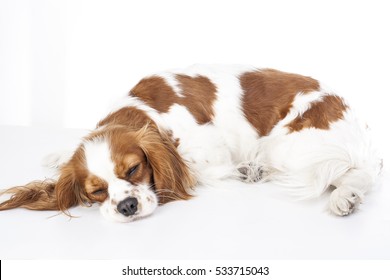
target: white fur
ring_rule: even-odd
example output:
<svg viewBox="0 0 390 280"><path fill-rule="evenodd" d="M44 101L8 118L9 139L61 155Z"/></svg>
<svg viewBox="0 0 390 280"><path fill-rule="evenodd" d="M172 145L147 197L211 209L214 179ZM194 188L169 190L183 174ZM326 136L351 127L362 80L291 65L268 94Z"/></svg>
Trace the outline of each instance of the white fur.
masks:
<svg viewBox="0 0 390 280"><path fill-rule="evenodd" d="M197 174L199 182L205 184L214 184L217 180L231 177L235 172L237 164L243 160L249 154L254 151L250 149L256 144L257 133L251 126L242 113L241 102L242 90L238 79L237 78L241 73L254 70L254 68L249 66L235 65L221 65L217 66L205 65L195 65L186 69L169 71L171 72L195 77L199 75L205 76L210 79L217 89L217 99L214 104L214 117L212 125L199 125L187 109L183 106L176 104L171 107L168 113L161 114L164 122L169 128L173 132L173 136L180 139L180 145L178 149L180 153L191 165L195 174ZM167 75L159 73L162 78ZM238 126L240 129L239 134L237 130Z"/></svg>
<svg viewBox="0 0 390 280"><path fill-rule="evenodd" d="M164 72L156 75L162 77L165 81L174 91L178 97L184 97L182 93L182 91L178 84L178 82L175 78L175 74L171 72Z"/></svg>
<svg viewBox="0 0 390 280"><path fill-rule="evenodd" d="M135 97L126 97L113 108L111 113L129 105L145 112L160 128L172 131L173 137L181 139L178 151L188 164L200 183L205 184L214 184L218 180L231 177L240 179L246 182L271 181L288 188L290 192L303 198L308 198L320 195L330 186L336 187L330 198L330 210L337 215L346 215L354 211L366 193L373 185L381 169L381 161L372 146L365 126L360 124L351 110L345 111L343 119L331 124L329 131L311 128L297 132L289 133L286 125L309 109L314 102L321 101L324 95L333 93L323 90L297 95L287 116L276 125L268 136L259 137L256 131L244 116L241 99L243 94L238 77L243 73L255 69L247 66L209 66L195 65L190 68L155 74L165 79L179 97L184 97L174 74L184 74L194 77L198 75L206 76L217 87L217 98L214 104L214 116L212 124L199 125L185 106L174 104L167 113L160 113ZM87 166L90 172L109 182L109 198L100 206L103 215L117 221L126 222L151 214L157 206L157 198L147 185L138 185L136 193L134 186L124 180L115 177L110 148L104 138L84 143ZM126 217L118 213L113 201L118 203L127 197L124 191L130 191L132 196L136 197L143 209L132 216ZM69 159L66 155L49 157L46 164L57 167Z"/></svg>
<svg viewBox="0 0 390 280"><path fill-rule="evenodd" d="M304 94L298 93L293 102L293 104L285 118L280 121L274 128L271 132L270 135L274 136L279 135L284 135L288 133L286 126L288 124L292 121L297 117L302 115L306 111L311 108L312 102L320 101L325 94L319 91L314 91L316 92L312 92Z"/></svg>
<svg viewBox="0 0 390 280"><path fill-rule="evenodd" d="M189 164L201 183L213 183L217 180L229 177L241 177L236 167L247 168L251 178L240 178L246 181L251 182L260 180L256 170L261 170L262 180L270 180L289 188L294 193L304 198L318 196L331 185L337 188L331 196L330 210L339 215L344 215L353 211L366 192L371 188L380 170L380 160L371 145L364 126L359 125L352 111L348 110L343 119L332 124L330 130L307 129L289 134L285 126L296 117L308 110L313 102L320 101L322 97L330 92L322 90L303 95L298 94L288 115L275 126L269 136L259 138L256 131L247 121L242 111L241 104L242 91L238 77L241 73L254 69L247 66L208 66L196 65L186 69L156 74L166 80L178 96L182 95L172 72L193 76L202 75L208 77L218 90L214 108L215 117L212 124L199 125L186 107L177 104L173 105L167 113L160 114L134 98L127 98L123 106L134 106L146 112L157 124L169 129L173 132L173 136L180 139L179 153Z"/></svg>
<svg viewBox="0 0 390 280"><path fill-rule="evenodd" d="M128 181L117 178L114 171L114 164L111 159L111 153L109 145L104 138L98 138L91 141L86 141L84 144L84 150L87 168L91 174L93 174L105 180L108 184L108 192L109 198L101 204L100 209L101 213L107 218L114 221L123 222L127 222L150 215L154 211L157 206L157 198L154 192L150 190L148 185L142 184L135 186L128 182ZM120 202L128 197L135 197L138 201L138 209L135 214L127 217L118 212L117 207Z"/></svg>

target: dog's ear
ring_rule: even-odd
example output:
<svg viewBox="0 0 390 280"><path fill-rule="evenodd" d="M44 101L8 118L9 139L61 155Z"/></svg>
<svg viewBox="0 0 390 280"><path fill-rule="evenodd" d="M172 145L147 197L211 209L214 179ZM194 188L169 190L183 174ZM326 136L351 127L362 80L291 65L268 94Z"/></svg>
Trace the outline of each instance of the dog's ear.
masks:
<svg viewBox="0 0 390 280"><path fill-rule="evenodd" d="M44 181L34 181L27 184L23 186L19 186L11 188L1 192L1 195L12 195L9 199L5 201L0 204L0 210L6 210L20 207L25 208L32 210L57 210L59 209L55 193L56 181L46 180Z"/></svg>
<svg viewBox="0 0 390 280"><path fill-rule="evenodd" d="M32 210L60 210L67 214L67 209L80 204L87 204L88 200L73 169L69 166L65 166L61 169L58 181L51 180L39 181L34 181L22 186L13 187L0 193L0 195L8 194L12 196L8 199L0 204L0 210L6 210L20 207Z"/></svg>
<svg viewBox="0 0 390 280"><path fill-rule="evenodd" d="M145 154L153 172L154 187L160 203L164 203L175 200L188 199L192 196L190 192L192 188L196 183L195 178L188 167L186 163L178 153L174 142L169 135L169 134L164 131L159 131L154 125L150 124L138 131L137 137L139 142L139 145Z"/></svg>
<svg viewBox="0 0 390 280"><path fill-rule="evenodd" d="M61 174L55 188L56 197L58 209L66 213L66 210L72 207L79 205L90 205L91 203L90 199L87 196L83 185L84 183L84 177L77 173L73 164L73 160L71 160L69 164L66 165L61 168Z"/></svg>

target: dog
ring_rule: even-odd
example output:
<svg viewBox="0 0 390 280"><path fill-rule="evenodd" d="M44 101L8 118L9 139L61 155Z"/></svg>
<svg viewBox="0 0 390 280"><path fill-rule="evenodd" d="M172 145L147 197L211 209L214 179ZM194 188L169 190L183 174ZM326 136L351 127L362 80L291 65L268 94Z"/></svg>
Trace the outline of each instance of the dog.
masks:
<svg viewBox="0 0 390 280"><path fill-rule="evenodd" d="M60 155L49 158L49 163L58 167L58 179L37 181L3 191L12 197L0 204L0 210L21 207L34 210L59 210L67 214L70 207L99 203L102 215L117 222L129 222L152 214L158 205L177 200L187 200L193 196L195 186L199 184L213 184L222 179L233 178L249 183L270 181L285 187L293 194L303 198L315 198L331 187L329 210L336 215L345 216L356 210L367 192L372 188L383 166L372 145L366 125L359 122L351 108L342 97L327 89L318 81L310 77L274 70L235 65L227 66L196 65L185 69L163 72L145 77L112 110L80 144L69 156Z"/></svg>

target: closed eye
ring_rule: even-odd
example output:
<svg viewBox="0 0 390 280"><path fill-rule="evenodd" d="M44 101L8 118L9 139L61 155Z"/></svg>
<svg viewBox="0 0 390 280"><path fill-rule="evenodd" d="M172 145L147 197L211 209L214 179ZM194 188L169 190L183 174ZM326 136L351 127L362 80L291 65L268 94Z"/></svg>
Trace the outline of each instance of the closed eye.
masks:
<svg viewBox="0 0 390 280"><path fill-rule="evenodd" d="M139 164L138 164L134 166L129 169L126 173L126 177L129 178L137 171L139 166L141 165Z"/></svg>
<svg viewBox="0 0 390 280"><path fill-rule="evenodd" d="M102 203L107 199L108 195L108 190L105 188L101 189L97 189L94 191L90 193L90 197L92 202L98 202Z"/></svg>
<svg viewBox="0 0 390 280"><path fill-rule="evenodd" d="M108 192L104 189L100 189L98 190L94 190L96 191L92 192L92 195L96 196L100 196L105 194Z"/></svg>

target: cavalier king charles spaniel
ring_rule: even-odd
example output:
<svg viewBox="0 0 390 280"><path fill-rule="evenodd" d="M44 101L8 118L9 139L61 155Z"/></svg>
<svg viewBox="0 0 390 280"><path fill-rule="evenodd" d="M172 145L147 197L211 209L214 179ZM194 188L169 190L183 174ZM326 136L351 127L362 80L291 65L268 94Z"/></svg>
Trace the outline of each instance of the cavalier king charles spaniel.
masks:
<svg viewBox="0 0 390 280"><path fill-rule="evenodd" d="M47 163L58 167L58 178L54 180L35 181L22 186L13 187L1 193L10 195L9 199L0 204L0 210L21 207L34 210L59 210L67 214L70 207L100 203L101 214L118 222L128 222L150 215L158 205L177 200L185 200L193 197L193 189L199 184L212 184L222 179L233 178L249 183L270 181L286 187L293 193L304 198L316 197L331 187L329 209L336 215L344 216L353 212L373 185L382 167L382 161L376 154L370 143L367 126L359 122L345 100L313 78L271 69L260 69L244 66L211 66L198 65L185 69L158 73L144 78L112 110L80 144L69 156L63 155L51 156Z"/></svg>

